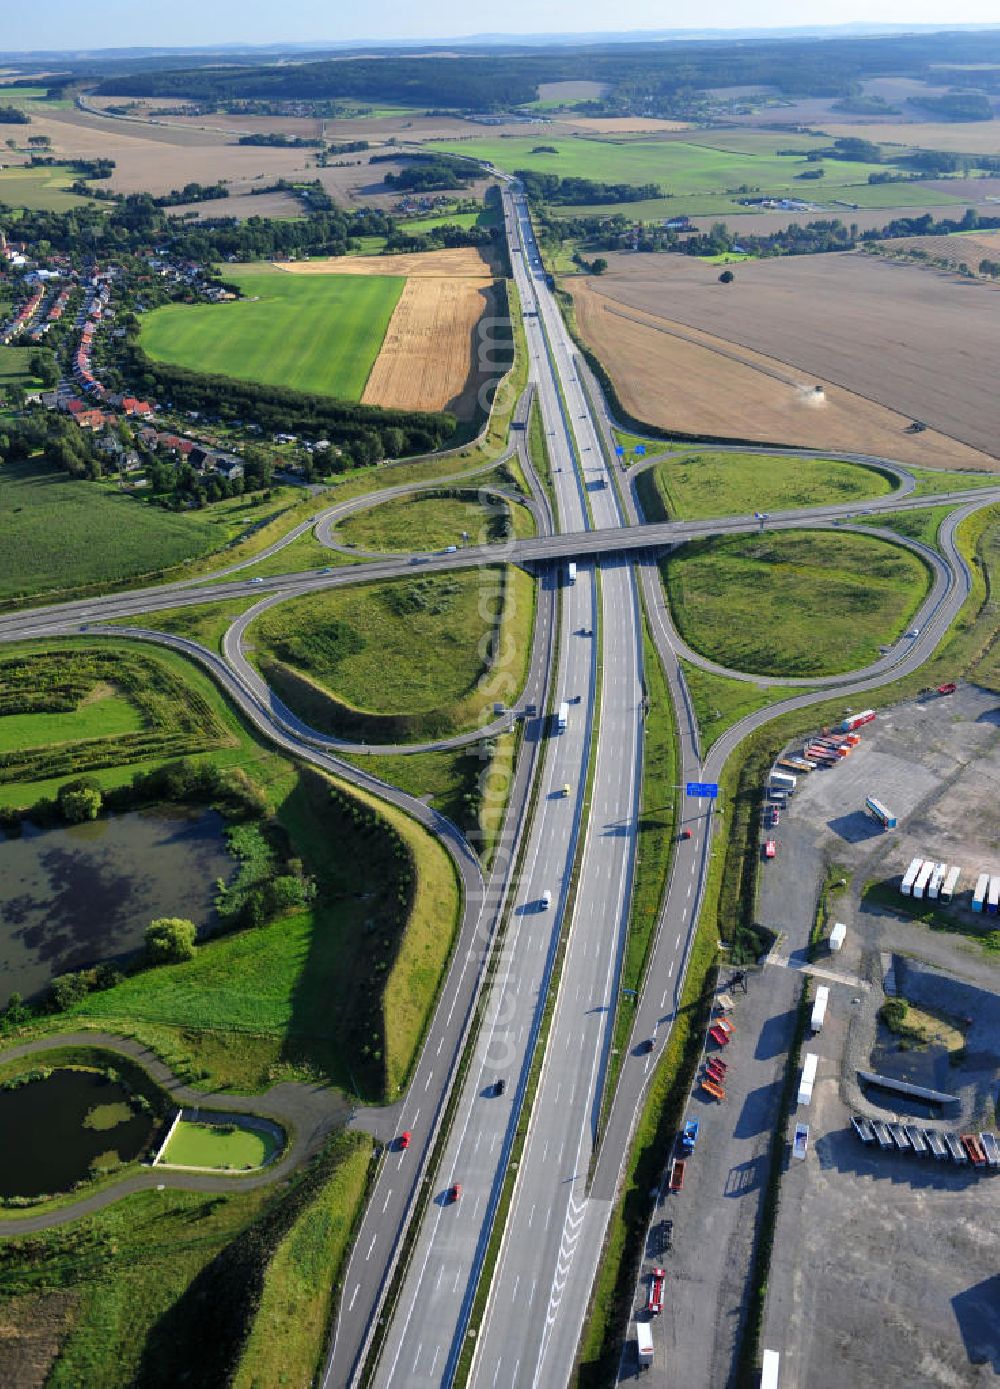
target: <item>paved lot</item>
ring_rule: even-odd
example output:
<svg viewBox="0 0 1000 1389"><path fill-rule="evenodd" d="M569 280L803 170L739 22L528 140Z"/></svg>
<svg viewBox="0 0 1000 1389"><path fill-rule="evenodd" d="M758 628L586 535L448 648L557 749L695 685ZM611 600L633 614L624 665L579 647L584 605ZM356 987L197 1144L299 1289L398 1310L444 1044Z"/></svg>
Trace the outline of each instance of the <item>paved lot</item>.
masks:
<svg viewBox="0 0 1000 1389"><path fill-rule="evenodd" d="M850 1130L847 1097L858 1095L853 1072L870 1057L885 962L891 960L902 992L915 1001L972 1021L965 1034L967 1065L951 1069L943 1058L913 1056L925 1082L957 1095L963 1118L993 1128L1000 1046L1000 961L962 936L937 932L890 912L859 906L864 883L898 874L916 854L962 865L965 888L979 871L1000 871L997 791L1000 786L1000 736L995 695L969 687L949 699L926 697L882 714L845 764L803 778L781 825L781 853L760 894L761 919L788 934L780 949L796 963L796 936L790 916L801 910L823 861L841 864L852 874L851 890L836 900L835 916L849 925L845 949L818 964L856 983L833 984L824 1031L805 1047L821 1057L812 1103L791 1117L810 1124L809 1151L805 1162L786 1162L771 1270L763 1345L780 1351L782 1389L832 1389L847 1385L939 1385L955 1389L995 1382L1000 1370L1000 1288L995 1235L1000 1208L1000 1174L980 1176L952 1164L865 1149ZM875 793L902 821L896 833L883 834L860 811L865 795Z"/></svg>

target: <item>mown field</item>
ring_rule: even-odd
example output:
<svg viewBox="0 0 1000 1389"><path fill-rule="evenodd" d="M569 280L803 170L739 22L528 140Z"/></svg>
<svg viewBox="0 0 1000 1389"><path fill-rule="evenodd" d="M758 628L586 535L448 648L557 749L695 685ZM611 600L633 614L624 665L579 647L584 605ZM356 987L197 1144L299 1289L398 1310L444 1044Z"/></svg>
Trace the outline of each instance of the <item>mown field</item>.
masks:
<svg viewBox="0 0 1000 1389"><path fill-rule="evenodd" d="M19 385L28 390L40 388L41 382L33 376L29 368L30 360L36 349L11 347L0 347L0 398L2 398L4 386ZM0 290L0 318L7 310Z"/></svg>
<svg viewBox="0 0 1000 1389"><path fill-rule="evenodd" d="M901 636L929 588L929 571L913 553L870 537L820 532L787 532L692 542L671 556L661 566L671 607L679 631L694 650L731 669L770 675L822 675L852 670L877 659L880 645Z"/></svg>
<svg viewBox="0 0 1000 1389"><path fill-rule="evenodd" d="M406 280L394 275L301 276L227 267L226 279L238 284L246 299L226 304L165 305L142 318L142 347L152 358L205 373L212 373L356 401L360 400Z"/></svg>
<svg viewBox="0 0 1000 1389"><path fill-rule="evenodd" d="M358 586L291 600L265 611L246 632L253 658L274 688L303 718L323 731L370 742L416 741L475 726L497 698L509 703L523 680L523 664L528 657L533 610L533 583L521 570L496 568ZM494 666L490 654L501 617L511 640L499 639L505 664Z"/></svg>
<svg viewBox="0 0 1000 1389"><path fill-rule="evenodd" d="M179 565L220 548L261 519L281 510L292 489L276 489L270 503L242 497L199 512L172 513L127 496L110 484L72 479L39 459L0 464L0 601L125 583Z"/></svg>
<svg viewBox="0 0 1000 1389"><path fill-rule="evenodd" d="M886 495L894 489L887 476L873 469L832 459L799 458L783 456L702 451L679 453L640 474L639 489L647 519L703 519L715 516L748 514L756 510L788 509L854 501Z"/></svg>

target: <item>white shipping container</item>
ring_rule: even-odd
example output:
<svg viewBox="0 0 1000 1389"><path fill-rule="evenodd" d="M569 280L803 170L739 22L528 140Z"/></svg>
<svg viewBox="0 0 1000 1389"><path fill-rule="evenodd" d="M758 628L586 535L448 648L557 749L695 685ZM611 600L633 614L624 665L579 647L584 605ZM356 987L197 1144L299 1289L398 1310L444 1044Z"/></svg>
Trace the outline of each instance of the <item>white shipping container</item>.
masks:
<svg viewBox="0 0 1000 1389"><path fill-rule="evenodd" d="M900 888L902 895L910 896L914 883L925 861L921 858L914 858L911 862L903 876Z"/></svg>
<svg viewBox="0 0 1000 1389"><path fill-rule="evenodd" d="M914 898L923 898L927 888L934 869L933 861L929 860L923 864L914 883L912 894Z"/></svg>
<svg viewBox="0 0 1000 1389"><path fill-rule="evenodd" d="M825 986L819 986L817 991L811 1018L811 1030L815 1033L822 1029L829 998L829 988Z"/></svg>
<svg viewBox="0 0 1000 1389"><path fill-rule="evenodd" d="M807 1053L804 1060L797 1099L797 1103L801 1105L808 1105L811 1100L818 1062L818 1054Z"/></svg>
<svg viewBox="0 0 1000 1389"><path fill-rule="evenodd" d="M847 928L845 923L836 922L830 934L829 941L829 946L832 951L838 951L841 949L846 937Z"/></svg>
<svg viewBox="0 0 1000 1389"><path fill-rule="evenodd" d="M960 866L952 866L949 871L942 886L940 896L942 901L951 901L953 897L960 877L961 871Z"/></svg>
<svg viewBox="0 0 1000 1389"><path fill-rule="evenodd" d="M948 865L944 863L938 863L934 868L929 882L927 896L932 899L937 899L942 885L948 870Z"/></svg>
<svg viewBox="0 0 1000 1389"><path fill-rule="evenodd" d="M987 895L986 908L990 914L996 914L1000 908L1000 876L991 876L989 880L989 886Z"/></svg>
<svg viewBox="0 0 1000 1389"><path fill-rule="evenodd" d="M989 874L982 873L978 877L972 900L972 911L981 913L984 909L986 897L989 887Z"/></svg>

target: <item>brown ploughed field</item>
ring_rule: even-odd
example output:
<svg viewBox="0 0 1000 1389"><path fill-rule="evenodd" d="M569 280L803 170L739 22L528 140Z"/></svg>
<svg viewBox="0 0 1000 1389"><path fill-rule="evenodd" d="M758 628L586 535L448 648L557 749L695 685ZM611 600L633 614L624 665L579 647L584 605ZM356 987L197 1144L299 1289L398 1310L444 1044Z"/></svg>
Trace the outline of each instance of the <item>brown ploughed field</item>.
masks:
<svg viewBox="0 0 1000 1389"><path fill-rule="evenodd" d="M683 432L874 453L928 466L994 469L1000 450L1000 395L995 388L995 367L1000 348L1000 289L858 254L803 256L736 264L734 284L719 284L719 267L681 256L616 254L602 279L571 280L580 331L610 372L626 409L638 419ZM919 434L905 432L913 420L928 426Z"/></svg>

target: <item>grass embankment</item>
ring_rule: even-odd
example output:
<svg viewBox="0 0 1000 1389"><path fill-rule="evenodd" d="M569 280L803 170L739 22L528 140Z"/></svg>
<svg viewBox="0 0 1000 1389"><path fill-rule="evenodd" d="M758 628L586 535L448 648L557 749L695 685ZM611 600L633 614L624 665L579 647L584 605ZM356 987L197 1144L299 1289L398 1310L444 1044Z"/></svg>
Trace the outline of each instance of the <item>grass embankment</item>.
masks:
<svg viewBox="0 0 1000 1389"><path fill-rule="evenodd" d="M364 1197L371 1140L364 1135L341 1135L308 1167L278 1189L211 1194L172 1190L141 1192L64 1228L4 1240L0 1246L0 1325L4 1326L5 1366L17 1383L44 1382L62 1389L84 1384L120 1389L130 1385L182 1383L197 1365L198 1383L280 1383L309 1384L319 1364L347 1241ZM250 1365L280 1366L272 1377L249 1379ZM309 1300L303 1295L303 1279L309 1279Z"/></svg>
<svg viewBox="0 0 1000 1389"><path fill-rule="evenodd" d="M133 625L191 639L216 652L221 651L223 636L238 616L261 599L254 597L159 610L127 619L116 625Z"/></svg>
<svg viewBox="0 0 1000 1389"><path fill-rule="evenodd" d="M640 473L637 485L644 512L650 521L673 519L697 519L852 502L885 496L895 490L894 480L875 468L837 460L748 453L710 452L682 452ZM660 447L652 443L646 445L650 454Z"/></svg>
<svg viewBox="0 0 1000 1389"><path fill-rule="evenodd" d="M306 1385L312 1382L321 1364L340 1286L339 1281L365 1194L372 1153L372 1138L362 1133L346 1133L338 1136L339 1160L328 1180L318 1190L313 1200L303 1210L271 1259L257 1313L231 1383L234 1389L255 1389L269 1385Z"/></svg>
<svg viewBox="0 0 1000 1389"><path fill-rule="evenodd" d="M936 507L920 508L888 515L868 518L858 524L867 524L887 529L935 548L941 523L954 507L945 505Z"/></svg>
<svg viewBox="0 0 1000 1389"><path fill-rule="evenodd" d="M346 738L381 743L422 741L463 731L491 721L494 702L512 703L522 687L530 651L534 606L533 581L520 569L493 567L339 589L291 600L266 611L248 630L248 641L263 674L286 702L314 728Z"/></svg>
<svg viewBox="0 0 1000 1389"><path fill-rule="evenodd" d="M522 538L535 533L531 515L525 508L511 505L508 500L493 492L454 488L447 493L396 498L349 517L337 528L336 537L339 542L372 552L402 552L434 550L450 545L498 543L511 538Z"/></svg>
<svg viewBox="0 0 1000 1389"><path fill-rule="evenodd" d="M967 473L909 467L908 471L915 477L916 485L913 495L918 496L961 490L969 490L1000 485L1000 477L995 473Z"/></svg>
<svg viewBox="0 0 1000 1389"><path fill-rule="evenodd" d="M142 317L142 346L151 358L195 371L359 401L406 280L402 277L355 275L308 276L226 267L225 278L239 286L244 299L226 304L166 305Z"/></svg>
<svg viewBox="0 0 1000 1389"><path fill-rule="evenodd" d="M835 532L785 532L694 541L674 552L661 566L677 629L694 650L729 668L769 675L827 675L860 668L878 658L879 646L899 638L929 590L930 572L925 562L910 552L873 537Z"/></svg>
<svg viewBox="0 0 1000 1389"><path fill-rule="evenodd" d="M843 708L843 701L833 700L783 716L747 739L727 765L720 780L720 804L729 832L724 844L714 849L680 1012L654 1077L626 1168L624 1192L613 1214L585 1327L576 1379L581 1389L596 1389L614 1377L631 1313L636 1274L644 1246L650 1209L650 1193L657 1183L699 1060L716 939L729 943L732 962L755 957L768 941L755 924L758 810L761 781L778 750L794 735L830 722ZM992 507L963 523L958 534L965 553L974 557L974 591L941 650L921 672L866 696L870 703L881 706L912 695L935 682L989 665L997 642L998 622L988 598L1000 583L1000 507ZM754 1305L762 1309L766 1298L766 1260L755 1265Z"/></svg>
<svg viewBox="0 0 1000 1389"><path fill-rule="evenodd" d="M249 497L216 504L199 512L172 513L120 492L115 484L71 479L37 459L0 464L0 548L5 558L0 570L0 603L23 598L60 597L128 584L163 573L225 545L268 516L282 510L292 489L279 489L269 502Z"/></svg>

